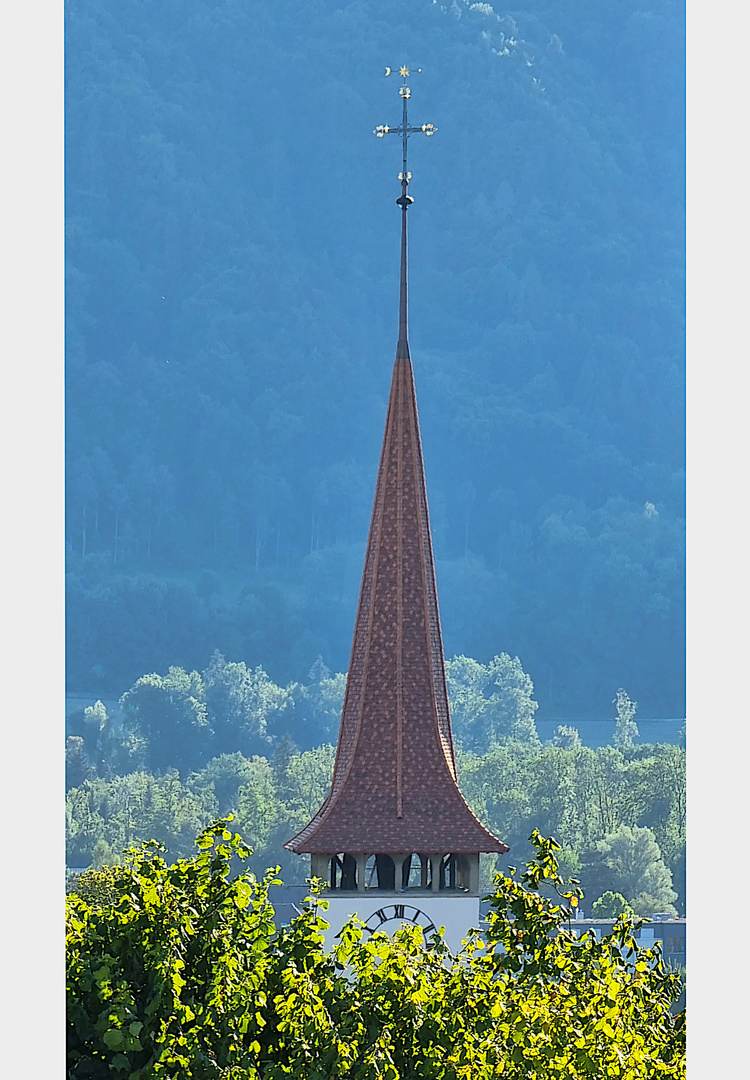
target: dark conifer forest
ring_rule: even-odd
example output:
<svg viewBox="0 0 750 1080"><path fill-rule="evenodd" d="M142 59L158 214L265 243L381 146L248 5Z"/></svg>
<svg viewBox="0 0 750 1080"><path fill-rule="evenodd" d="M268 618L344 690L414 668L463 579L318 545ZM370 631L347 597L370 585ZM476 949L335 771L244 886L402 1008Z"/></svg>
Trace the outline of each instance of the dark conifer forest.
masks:
<svg viewBox="0 0 750 1080"><path fill-rule="evenodd" d="M399 144L372 136L374 126L399 122L397 82L383 77L386 64L422 66L412 83L411 116L440 128L434 139L414 139L410 148L410 340L418 393L446 655L488 661L502 653L518 658L534 683L540 718L610 717L616 688L625 686L644 718L684 717L684 341L683 6L671 0L527 0L514 9L463 0L288 0L282 5L230 0L69 0L66 36L68 686L78 692L117 698L147 672L203 669L214 651L268 673L278 686L304 680L319 655L332 672L346 671L397 331Z"/></svg>

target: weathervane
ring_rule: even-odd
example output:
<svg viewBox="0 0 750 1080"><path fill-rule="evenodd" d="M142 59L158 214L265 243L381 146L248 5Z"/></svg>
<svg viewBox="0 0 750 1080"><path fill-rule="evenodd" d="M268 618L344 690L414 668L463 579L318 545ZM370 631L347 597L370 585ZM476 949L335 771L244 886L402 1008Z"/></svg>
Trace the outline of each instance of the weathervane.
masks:
<svg viewBox="0 0 750 1080"><path fill-rule="evenodd" d="M419 133L429 136L433 135L438 129L432 124L426 124L419 126L415 126L408 123L407 112L407 103L412 92L406 81L412 75L421 72L422 68L411 70L406 66L402 66L398 69L398 73L402 78L402 84L399 91L403 104L403 113L401 126L395 127L390 127L386 125L380 125L372 131L379 139L390 133L402 135L403 159L402 171L399 175L402 187L402 193L400 198L396 200L405 213L409 205L413 202L413 198L407 195L407 187L412 175L407 169L407 144L409 135ZM396 73L392 68L386 67L385 73L386 77Z"/></svg>

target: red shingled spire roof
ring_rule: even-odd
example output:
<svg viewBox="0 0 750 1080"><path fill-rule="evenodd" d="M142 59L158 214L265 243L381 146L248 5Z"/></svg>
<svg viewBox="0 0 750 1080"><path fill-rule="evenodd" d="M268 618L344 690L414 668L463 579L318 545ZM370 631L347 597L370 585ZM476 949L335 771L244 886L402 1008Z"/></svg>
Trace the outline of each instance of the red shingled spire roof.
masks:
<svg viewBox="0 0 750 1080"><path fill-rule="evenodd" d="M399 337L393 375L331 790L319 813L284 847L297 853L451 852L455 853L504 852L509 849L479 823L459 792L449 712L416 398L407 337L406 211L410 201L403 181Z"/></svg>

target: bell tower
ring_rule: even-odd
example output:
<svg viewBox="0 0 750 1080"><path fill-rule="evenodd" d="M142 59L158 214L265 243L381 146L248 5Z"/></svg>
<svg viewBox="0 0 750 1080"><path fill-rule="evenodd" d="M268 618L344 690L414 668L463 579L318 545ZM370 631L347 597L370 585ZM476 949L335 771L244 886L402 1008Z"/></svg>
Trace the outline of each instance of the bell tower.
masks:
<svg viewBox="0 0 750 1080"><path fill-rule="evenodd" d="M402 125L374 129L377 136L402 135L401 229L399 332L331 790L316 816L284 846L297 854L311 854L311 874L326 881L331 941L351 914L356 913L370 931L395 929L403 920L420 924L427 934L444 925L448 945L455 950L479 916L479 855L509 850L477 820L459 791L450 720L417 405L407 330L407 212L414 199L408 194L407 141L411 134L433 135L433 125L411 126L407 117L410 69L401 67Z"/></svg>

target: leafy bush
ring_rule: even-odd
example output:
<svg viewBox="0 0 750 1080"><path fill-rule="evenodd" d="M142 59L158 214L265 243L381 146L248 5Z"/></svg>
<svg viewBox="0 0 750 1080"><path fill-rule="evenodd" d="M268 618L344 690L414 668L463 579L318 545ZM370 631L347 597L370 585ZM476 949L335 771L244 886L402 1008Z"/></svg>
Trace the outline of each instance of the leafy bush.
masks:
<svg viewBox="0 0 750 1080"><path fill-rule="evenodd" d="M621 893L611 891L607 891L593 903L591 911L592 918L615 919L623 913L629 917L633 916L633 910Z"/></svg>
<svg viewBox="0 0 750 1080"><path fill-rule="evenodd" d="M78 895L68 897L68 1076L138 1080L153 1077L247 1080L296 1076L305 1080L430 1078L445 1079L612 1077L630 1080L684 1077L684 1014L670 1015L680 980L665 969L659 949L639 950L632 936L638 926L621 917L609 938L575 937L569 918L582 893L573 880L566 885L557 873L556 841L532 834L536 855L521 877L498 878L485 934L472 934L458 955L451 954L439 934L425 948L419 927L404 927L391 938L380 932L365 940L361 922L349 920L334 951L325 952L320 898L287 926L276 927L268 893L273 871L257 882L246 870L231 879L230 867L251 853L224 818L198 836L198 854L168 866L154 842L130 851L125 865L106 879L114 902ZM557 893L553 902L539 892L544 884Z"/></svg>

